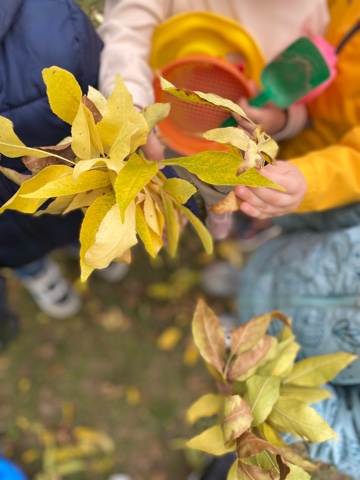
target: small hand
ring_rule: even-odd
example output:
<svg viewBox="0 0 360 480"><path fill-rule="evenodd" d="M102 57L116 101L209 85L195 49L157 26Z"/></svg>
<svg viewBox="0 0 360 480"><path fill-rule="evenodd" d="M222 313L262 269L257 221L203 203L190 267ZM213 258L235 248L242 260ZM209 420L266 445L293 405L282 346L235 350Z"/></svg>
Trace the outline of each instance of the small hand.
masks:
<svg viewBox="0 0 360 480"><path fill-rule="evenodd" d="M270 103L260 108L250 106L247 98L243 97L238 102L238 104L244 111L247 116L256 124L261 125L264 131L271 136L281 131L285 127L287 119L286 111ZM234 115L238 123L240 128L242 128L250 133L252 133L255 127L238 115Z"/></svg>
<svg viewBox="0 0 360 480"><path fill-rule="evenodd" d="M147 160L158 162L162 161L164 158L164 147L157 136L156 135L154 131L151 131L149 135L148 134L148 139L146 145L142 146L142 149Z"/></svg>
<svg viewBox="0 0 360 480"><path fill-rule="evenodd" d="M292 212L299 206L305 194L307 186L305 177L302 173L296 166L289 162L283 161L278 161L273 165L267 165L261 170L261 174L275 183L284 187L286 191L281 191L270 188L262 187L256 187L236 186L234 190L236 195L243 201L240 207L241 211L250 216L258 218L268 218L276 216L281 216Z"/></svg>
<svg viewBox="0 0 360 480"><path fill-rule="evenodd" d="M249 105L249 99L245 97L241 97L237 103L244 111L247 116L257 125L261 125L264 131L271 136L280 131L285 127L287 119L286 111L281 109L273 104L269 103L260 108ZM253 133L255 126L238 115L234 115L235 118L239 125L239 127L251 134ZM248 85L251 92L251 96L254 96L259 93L259 89L254 81L249 80Z"/></svg>

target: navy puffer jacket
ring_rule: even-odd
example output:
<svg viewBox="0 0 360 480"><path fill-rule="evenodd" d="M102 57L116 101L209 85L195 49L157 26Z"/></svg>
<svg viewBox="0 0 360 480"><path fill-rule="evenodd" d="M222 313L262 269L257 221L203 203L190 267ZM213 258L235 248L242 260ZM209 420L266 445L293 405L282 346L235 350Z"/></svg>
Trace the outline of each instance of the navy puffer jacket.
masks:
<svg viewBox="0 0 360 480"><path fill-rule="evenodd" d="M1 0L0 5L0 115L12 120L17 134L27 146L37 146L54 145L70 134L70 126L59 119L50 110L41 71L45 68L55 65L73 72L85 94L89 85L97 87L99 60L102 44L90 21L73 0ZM81 219L81 213L77 212L64 216L45 215L40 217L26 215L13 211L7 211L0 215L0 267L16 267L35 260L52 250L78 238ZM6 202L18 187L0 174L0 204ZM22 171L26 170L20 159L9 159L3 156L0 165Z"/></svg>

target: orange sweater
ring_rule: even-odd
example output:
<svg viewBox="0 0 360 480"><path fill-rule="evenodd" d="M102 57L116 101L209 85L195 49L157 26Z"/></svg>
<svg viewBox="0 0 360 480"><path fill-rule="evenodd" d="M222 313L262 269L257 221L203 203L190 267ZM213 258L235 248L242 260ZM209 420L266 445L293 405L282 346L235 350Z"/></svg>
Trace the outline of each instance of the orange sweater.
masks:
<svg viewBox="0 0 360 480"><path fill-rule="evenodd" d="M297 211L302 212L321 210L353 203L360 201L360 31L352 37L340 53L337 67L338 73L332 84L320 95L308 105L309 120L313 123L294 139L284 142L281 146L279 158L288 159L300 169L306 177L308 186L306 195ZM327 38L333 45L337 45L340 40L360 17L360 0L331 0L329 4L331 19L327 34Z"/></svg>

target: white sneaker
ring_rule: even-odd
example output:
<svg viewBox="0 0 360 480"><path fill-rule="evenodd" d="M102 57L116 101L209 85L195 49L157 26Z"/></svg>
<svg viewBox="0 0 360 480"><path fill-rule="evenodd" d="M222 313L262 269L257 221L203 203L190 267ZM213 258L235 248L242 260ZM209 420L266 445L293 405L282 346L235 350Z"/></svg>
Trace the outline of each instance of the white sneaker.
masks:
<svg viewBox="0 0 360 480"><path fill-rule="evenodd" d="M115 283L121 281L127 274L130 268L128 264L113 262L107 267L102 269L97 269L93 272L99 277L109 283Z"/></svg>
<svg viewBox="0 0 360 480"><path fill-rule="evenodd" d="M29 292L40 309L48 315L57 319L65 319L74 315L80 310L82 303L80 296L75 291L67 280L63 277L57 264L50 259L46 259L44 267L40 272L33 276L19 278L19 280Z"/></svg>

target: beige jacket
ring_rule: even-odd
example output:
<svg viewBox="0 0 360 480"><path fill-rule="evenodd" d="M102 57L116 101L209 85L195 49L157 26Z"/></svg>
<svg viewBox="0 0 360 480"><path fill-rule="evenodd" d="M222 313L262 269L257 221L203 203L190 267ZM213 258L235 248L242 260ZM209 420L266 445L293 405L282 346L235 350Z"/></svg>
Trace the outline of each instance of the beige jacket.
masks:
<svg viewBox="0 0 360 480"><path fill-rule="evenodd" d="M301 35L324 34L329 20L328 9L326 0L105 0L104 21L98 31L105 44L102 54L100 74L100 89L107 97L111 92L114 85L115 74L120 74L131 93L136 105L143 107L153 102L152 80L153 76L149 63L152 36L156 27L168 18L180 13L205 11L220 14L238 22L251 34L262 50L266 60L270 60L280 51Z"/></svg>

